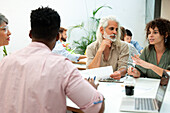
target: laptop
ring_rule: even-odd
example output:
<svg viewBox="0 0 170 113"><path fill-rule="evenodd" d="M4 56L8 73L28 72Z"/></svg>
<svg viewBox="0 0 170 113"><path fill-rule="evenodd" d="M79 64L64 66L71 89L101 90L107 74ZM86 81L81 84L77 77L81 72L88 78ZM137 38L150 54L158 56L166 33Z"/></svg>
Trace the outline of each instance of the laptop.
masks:
<svg viewBox="0 0 170 113"><path fill-rule="evenodd" d="M160 111L164 98L168 85L169 81L169 77L170 78L168 74L164 71L161 79L160 82L156 95L156 98L155 99L151 98L143 98L127 97L123 97L122 100L120 108L120 111L124 111L128 112L126 111L133 112L156 112L156 113L160 112Z"/></svg>

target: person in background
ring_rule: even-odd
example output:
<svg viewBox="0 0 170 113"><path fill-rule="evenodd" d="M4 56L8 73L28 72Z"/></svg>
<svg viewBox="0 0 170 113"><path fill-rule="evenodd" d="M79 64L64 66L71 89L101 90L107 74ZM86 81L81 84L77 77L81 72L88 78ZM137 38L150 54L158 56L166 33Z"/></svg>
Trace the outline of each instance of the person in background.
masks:
<svg viewBox="0 0 170 113"><path fill-rule="evenodd" d="M0 13L0 46L8 45L9 43L10 39L9 35L10 37L11 33L9 30L7 24L8 26L8 20L5 16Z"/></svg>
<svg viewBox="0 0 170 113"><path fill-rule="evenodd" d="M124 37L124 41L125 41L134 45L134 46L138 51L140 54L141 54L143 50L143 46L142 48L137 41L132 40L132 32L128 29L126 29L126 37Z"/></svg>
<svg viewBox="0 0 170 113"><path fill-rule="evenodd" d="M20 50L5 57L0 63L0 113L62 113L66 113L66 96L72 100L80 109L86 113L102 113L104 110L104 103L103 96L94 88L98 88L94 83L94 79L88 81L93 85L90 85L87 81L83 79L76 67L66 58L60 55L52 54L52 49L54 48L58 34L58 31L60 27L60 17L58 13L54 10L48 7L41 7L37 9L31 11L31 28L29 36L32 40L31 44L24 48Z"/></svg>
<svg viewBox="0 0 170 113"><path fill-rule="evenodd" d="M165 19L159 18L156 19L150 22L146 25L146 37L149 42L149 46L145 47L141 55L140 54L140 58L136 56L131 58L135 61L136 65L137 63L136 68L131 67L128 69L128 73L129 75L133 75L135 77L143 77L156 78L158 79L162 77L163 71L165 68L165 71L170 71L170 21Z"/></svg>
<svg viewBox="0 0 170 113"><path fill-rule="evenodd" d="M133 60L132 60L131 56L138 55L139 57L139 52L137 50L132 44L125 41L124 40L125 36L126 38L126 32L125 28L121 26L120 28L121 30L121 35L120 39L125 43L128 44L129 50L129 57L128 62L134 63L133 62Z"/></svg>
<svg viewBox="0 0 170 113"><path fill-rule="evenodd" d="M101 18L98 29L96 33L97 40L89 45L88 45L86 53L87 57L87 61L86 65L88 69L94 68L108 66L112 66L114 72L109 76L115 79L119 79L126 74L127 60L128 62L129 52L128 46L127 44L120 41L120 32L121 34L119 23L114 16L107 16L109 17L105 17Z"/></svg>
<svg viewBox="0 0 170 113"><path fill-rule="evenodd" d="M67 31L68 30L62 27L60 27L59 32L59 39L56 43L55 47L52 51L52 52L57 54L62 55L68 58L69 60L77 62L81 59L87 58L86 57L86 55L75 54L71 54L71 52L67 51L66 48L67 45L62 44L62 42L65 42L67 38L67 34L66 33Z"/></svg>

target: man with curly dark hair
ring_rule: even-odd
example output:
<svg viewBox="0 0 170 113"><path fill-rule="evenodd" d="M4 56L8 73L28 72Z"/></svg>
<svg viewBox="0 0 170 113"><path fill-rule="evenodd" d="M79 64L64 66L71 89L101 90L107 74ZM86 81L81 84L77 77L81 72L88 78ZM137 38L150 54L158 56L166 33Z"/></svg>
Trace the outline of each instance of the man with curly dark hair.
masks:
<svg viewBox="0 0 170 113"><path fill-rule="evenodd" d="M146 38L148 39L149 45L150 46L145 47L145 48L139 58L136 56L131 58L135 61L136 65L137 63L136 68L134 68L132 67L128 69L128 74L132 75L135 77L141 77L139 76L145 77L161 79L163 72L163 70L170 71L170 21L165 19L159 18L156 19L150 22L146 25Z"/></svg>
<svg viewBox="0 0 170 113"><path fill-rule="evenodd" d="M97 87L92 79L88 81L95 87L92 87L87 81L83 79L76 67L66 58L62 56L54 54L50 51L54 48L58 36L58 32L60 27L60 17L58 13L54 10L48 7L41 7L31 12L31 29L29 35L33 42L26 47L4 58L0 63L0 113L66 113L66 96L71 99L74 103L78 105L82 111L89 113L94 113L103 112L104 108L103 96L97 91Z"/></svg>

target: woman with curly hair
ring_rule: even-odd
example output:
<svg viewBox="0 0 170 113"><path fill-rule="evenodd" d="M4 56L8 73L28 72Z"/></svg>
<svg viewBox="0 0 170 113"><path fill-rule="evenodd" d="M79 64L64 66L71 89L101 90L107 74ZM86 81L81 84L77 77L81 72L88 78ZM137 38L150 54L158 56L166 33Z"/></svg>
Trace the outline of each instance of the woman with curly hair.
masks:
<svg viewBox="0 0 170 113"><path fill-rule="evenodd" d="M140 57L135 56L131 58L134 60L134 61L136 65L135 68L131 67L128 69L128 73L129 75L133 75L135 77L140 77L157 78L161 78L163 73L163 70L168 71L170 71L170 21L165 19L159 18L149 22L146 26L146 38L148 39L149 45L150 46L145 47L145 48L140 56Z"/></svg>

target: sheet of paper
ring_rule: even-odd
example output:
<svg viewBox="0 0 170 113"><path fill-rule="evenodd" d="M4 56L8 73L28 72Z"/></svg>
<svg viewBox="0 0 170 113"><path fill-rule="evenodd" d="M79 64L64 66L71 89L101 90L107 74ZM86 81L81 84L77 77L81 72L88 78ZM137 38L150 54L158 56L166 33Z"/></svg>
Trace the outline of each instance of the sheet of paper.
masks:
<svg viewBox="0 0 170 113"><path fill-rule="evenodd" d="M168 85L168 91L170 91L170 82ZM169 76L170 76L170 72L167 72Z"/></svg>
<svg viewBox="0 0 170 113"><path fill-rule="evenodd" d="M113 72L112 66L105 66L107 67L102 67L90 69L80 71L81 75L85 78L87 78L91 77L92 78L96 76L96 79L99 80L101 78L106 77L110 77L110 76Z"/></svg>
<svg viewBox="0 0 170 113"><path fill-rule="evenodd" d="M168 72L167 73L170 77L170 72Z"/></svg>

